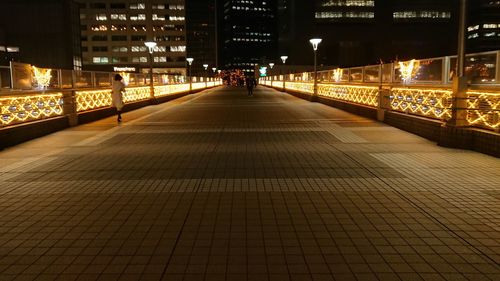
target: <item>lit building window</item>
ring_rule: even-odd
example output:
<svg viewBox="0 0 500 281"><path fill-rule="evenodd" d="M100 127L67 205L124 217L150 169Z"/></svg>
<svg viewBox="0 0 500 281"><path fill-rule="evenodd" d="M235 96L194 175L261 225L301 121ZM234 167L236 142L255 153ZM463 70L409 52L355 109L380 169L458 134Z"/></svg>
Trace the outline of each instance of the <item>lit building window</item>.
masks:
<svg viewBox="0 0 500 281"><path fill-rule="evenodd" d="M170 52L185 52L186 50L186 46L170 46Z"/></svg>
<svg viewBox="0 0 500 281"><path fill-rule="evenodd" d="M374 7L375 1L373 0L323 0L321 4L322 7L343 6L346 7L354 6L352 7Z"/></svg>
<svg viewBox="0 0 500 281"><path fill-rule="evenodd" d="M181 16L169 16L169 20L172 21L184 21L185 19L185 17Z"/></svg>
<svg viewBox="0 0 500 281"><path fill-rule="evenodd" d="M178 4L170 4L169 6L169 10L184 10L184 5Z"/></svg>
<svg viewBox="0 0 500 281"><path fill-rule="evenodd" d="M128 48L126 47L115 46L113 47L112 48L112 52L127 52L128 50Z"/></svg>
<svg viewBox="0 0 500 281"><path fill-rule="evenodd" d="M479 25L474 25L476 26L470 26L467 28L469 32L476 30L480 29L479 28Z"/></svg>
<svg viewBox="0 0 500 281"><path fill-rule="evenodd" d="M316 12L315 17L317 19L340 19L344 18L349 19L357 19L355 18L362 19L373 19L375 16L374 12L357 12L352 11L348 12Z"/></svg>
<svg viewBox="0 0 500 281"><path fill-rule="evenodd" d="M96 14L96 20L99 21L106 21L107 19L107 18L106 14Z"/></svg>
<svg viewBox="0 0 500 281"><path fill-rule="evenodd" d="M127 26L125 25L111 25L111 31L123 31L127 30Z"/></svg>
<svg viewBox="0 0 500 281"><path fill-rule="evenodd" d="M109 63L109 61L108 57L93 57L93 63L100 64L105 64Z"/></svg>
<svg viewBox="0 0 500 281"><path fill-rule="evenodd" d="M146 20L146 15L144 14L139 14L137 15L132 15L130 16L130 20L135 21L139 21Z"/></svg>
<svg viewBox="0 0 500 281"><path fill-rule="evenodd" d="M127 18L126 14L111 14L110 16L111 20L127 20Z"/></svg>
<svg viewBox="0 0 500 281"><path fill-rule="evenodd" d="M147 57L133 57L132 60L132 62L142 63L146 63L147 61Z"/></svg>
<svg viewBox="0 0 500 281"><path fill-rule="evenodd" d="M160 20L158 21L165 21L165 16L162 16L157 14L153 14L152 16L152 20L156 21Z"/></svg>
<svg viewBox="0 0 500 281"><path fill-rule="evenodd" d="M167 62L167 58L165 57L154 57L154 62Z"/></svg>
<svg viewBox="0 0 500 281"><path fill-rule="evenodd" d="M166 46L157 46L154 48L154 52L166 52Z"/></svg>
<svg viewBox="0 0 500 281"><path fill-rule="evenodd" d="M152 9L156 9L161 10L166 9L166 6L163 4L153 4Z"/></svg>
<svg viewBox="0 0 500 281"><path fill-rule="evenodd" d="M131 28L134 31L145 31L147 30L145 25L132 25Z"/></svg>
<svg viewBox="0 0 500 281"><path fill-rule="evenodd" d="M145 9L145 5L146 7L145 3L133 3L135 4L130 4L130 9L134 9L141 10Z"/></svg>
<svg viewBox="0 0 500 281"><path fill-rule="evenodd" d="M132 52L145 52L147 51L147 47L145 46L132 46L131 49Z"/></svg>
<svg viewBox="0 0 500 281"><path fill-rule="evenodd" d="M108 29L106 25L93 25L91 28L92 31L107 31Z"/></svg>
<svg viewBox="0 0 500 281"><path fill-rule="evenodd" d="M468 39L472 39L480 37L479 36L479 34L477 33L473 33L469 35L468 38Z"/></svg>
<svg viewBox="0 0 500 281"><path fill-rule="evenodd" d="M415 19L419 18L424 19L447 19L451 18L451 13L449 12L435 11L398 11L393 13L393 18L396 19Z"/></svg>
<svg viewBox="0 0 500 281"><path fill-rule="evenodd" d="M489 23L491 24L483 24L483 28L486 29L494 29L500 27L500 24L493 24Z"/></svg>

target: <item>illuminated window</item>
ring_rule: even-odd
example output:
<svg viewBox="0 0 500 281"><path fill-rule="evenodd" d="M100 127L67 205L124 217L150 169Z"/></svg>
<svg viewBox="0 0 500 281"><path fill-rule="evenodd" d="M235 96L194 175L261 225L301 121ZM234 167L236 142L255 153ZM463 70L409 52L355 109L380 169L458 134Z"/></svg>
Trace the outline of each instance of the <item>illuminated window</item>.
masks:
<svg viewBox="0 0 500 281"><path fill-rule="evenodd" d="M169 16L169 20L172 21L184 21L185 19L185 17L181 16Z"/></svg>
<svg viewBox="0 0 500 281"><path fill-rule="evenodd" d="M135 4L130 4L130 9L136 9L141 10L145 9L145 3L133 3Z"/></svg>
<svg viewBox="0 0 500 281"><path fill-rule="evenodd" d="M127 47L119 46L116 46L112 47L112 52L127 52L128 50L128 48Z"/></svg>
<svg viewBox="0 0 500 281"><path fill-rule="evenodd" d="M106 25L93 25L91 28L92 31L107 31L108 29Z"/></svg>
<svg viewBox="0 0 500 281"><path fill-rule="evenodd" d="M115 63L124 63L128 62L128 58L126 57L112 57L112 62Z"/></svg>
<svg viewBox="0 0 500 281"><path fill-rule="evenodd" d="M132 46L131 49L132 52L144 52L148 51L147 47L145 46Z"/></svg>
<svg viewBox="0 0 500 281"><path fill-rule="evenodd" d="M170 52L185 52L186 50L186 46L170 46Z"/></svg>
<svg viewBox="0 0 500 281"><path fill-rule="evenodd" d="M362 19L373 19L375 15L374 12L358 12L351 11L347 12L316 12L315 17L317 19L340 19L344 18L349 19L357 19L355 18Z"/></svg>
<svg viewBox="0 0 500 281"><path fill-rule="evenodd" d="M163 4L153 4L152 9L156 9L161 10L166 9L166 6Z"/></svg>
<svg viewBox="0 0 500 281"><path fill-rule="evenodd" d="M476 26L470 26L467 28L469 32L471 31L478 30L479 29L479 25L474 25Z"/></svg>
<svg viewBox="0 0 500 281"><path fill-rule="evenodd" d="M167 58L165 57L154 57L154 62L166 62L167 60Z"/></svg>
<svg viewBox="0 0 500 281"><path fill-rule="evenodd" d="M109 63L109 61L108 57L93 57L93 63L100 64L105 64Z"/></svg>
<svg viewBox="0 0 500 281"><path fill-rule="evenodd" d="M132 15L130 16L130 20L135 21L139 21L146 20L146 15L144 14L139 14L137 15Z"/></svg>
<svg viewBox="0 0 500 281"><path fill-rule="evenodd" d="M152 20L156 20L155 21L159 20L161 21L165 21L165 16L162 16L157 14L153 14L152 16Z"/></svg>
<svg viewBox="0 0 500 281"><path fill-rule="evenodd" d="M170 4L169 7L170 10L184 10L184 5L178 4Z"/></svg>
<svg viewBox="0 0 500 281"><path fill-rule="evenodd" d="M127 20L127 18L126 14L111 14L110 17L111 20Z"/></svg>
<svg viewBox="0 0 500 281"><path fill-rule="evenodd" d="M125 25L111 25L111 30L114 31L123 31L127 30L127 26Z"/></svg>
<svg viewBox="0 0 500 281"><path fill-rule="evenodd" d="M131 28L134 31L145 31L147 30L145 25L132 25Z"/></svg>
<svg viewBox="0 0 500 281"><path fill-rule="evenodd" d="M374 7L375 1L373 0L323 0L321 4L322 7L343 6L346 7L352 6L357 7Z"/></svg>
<svg viewBox="0 0 500 281"><path fill-rule="evenodd" d="M157 46L154 48L154 52L166 52L166 46Z"/></svg>
<svg viewBox="0 0 500 281"><path fill-rule="evenodd" d="M107 19L107 18L106 14L96 14L96 20L99 21L106 21Z"/></svg>
<svg viewBox="0 0 500 281"><path fill-rule="evenodd" d="M15 53L20 52L20 48L19 47L15 47L7 46L6 50L7 50L8 53Z"/></svg>
<svg viewBox="0 0 500 281"><path fill-rule="evenodd" d="M483 24L483 28L486 29L494 29L500 27L500 24Z"/></svg>
<svg viewBox="0 0 500 281"><path fill-rule="evenodd" d="M397 20L400 19L418 19L416 18L425 19L447 19L451 18L451 13L449 12L435 11L398 11L393 13L393 18Z"/></svg>
<svg viewBox="0 0 500 281"><path fill-rule="evenodd" d="M146 63L147 61L147 57L133 57L132 60L132 62L142 63Z"/></svg>

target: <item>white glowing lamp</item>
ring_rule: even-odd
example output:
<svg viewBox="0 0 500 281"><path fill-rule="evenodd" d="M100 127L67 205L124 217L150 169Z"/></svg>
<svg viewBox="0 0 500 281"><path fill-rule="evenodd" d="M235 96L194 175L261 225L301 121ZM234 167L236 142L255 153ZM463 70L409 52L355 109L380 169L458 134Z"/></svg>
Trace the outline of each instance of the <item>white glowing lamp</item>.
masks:
<svg viewBox="0 0 500 281"><path fill-rule="evenodd" d="M144 43L148 48L149 49L149 53L151 53L152 54L154 50L154 49L157 45L157 43L152 41L148 41Z"/></svg>
<svg viewBox="0 0 500 281"><path fill-rule="evenodd" d="M318 48L318 46L322 41L322 39L318 38L314 38L309 40L313 47L313 48L315 52Z"/></svg>
<svg viewBox="0 0 500 281"><path fill-rule="evenodd" d="M209 65L207 64L203 64L204 69L207 70Z"/></svg>
<svg viewBox="0 0 500 281"><path fill-rule="evenodd" d="M269 63L270 68L272 69L273 68L275 64L273 63Z"/></svg>
<svg viewBox="0 0 500 281"><path fill-rule="evenodd" d="M218 69L215 67L212 68L213 72L214 72Z"/></svg>
<svg viewBox="0 0 500 281"><path fill-rule="evenodd" d="M186 62L187 61L189 65L193 65L192 64L194 60L194 58L186 58Z"/></svg>
<svg viewBox="0 0 500 281"><path fill-rule="evenodd" d="M282 56L280 57L283 62L283 64L285 64L287 59L288 59L288 56Z"/></svg>

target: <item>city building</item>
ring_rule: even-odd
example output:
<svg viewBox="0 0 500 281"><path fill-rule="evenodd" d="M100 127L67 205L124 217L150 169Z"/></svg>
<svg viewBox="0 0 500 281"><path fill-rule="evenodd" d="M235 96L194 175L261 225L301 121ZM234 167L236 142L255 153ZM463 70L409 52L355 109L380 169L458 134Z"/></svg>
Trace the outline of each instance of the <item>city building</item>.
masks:
<svg viewBox="0 0 500 281"><path fill-rule="evenodd" d="M195 58L192 67L192 74L198 76L213 75L212 67L218 68L217 57L217 41L216 0L207 0L203 1L186 1L186 20L187 42L187 57ZM207 64L207 70L202 66Z"/></svg>
<svg viewBox="0 0 500 281"><path fill-rule="evenodd" d="M484 0L474 0L469 2L470 10L467 28L467 45L469 52L478 52L500 50L500 1Z"/></svg>
<svg viewBox="0 0 500 281"><path fill-rule="evenodd" d="M2 0L0 12L0 65L8 66L10 61L16 61L35 65L39 67L71 69L81 69L82 65L80 43L80 36L78 14L78 8L72 0Z"/></svg>
<svg viewBox="0 0 500 281"><path fill-rule="evenodd" d="M448 0L317 0L313 3L297 0L280 0L278 4L280 33L280 52L289 55L289 64L312 64L312 49L308 41L311 37L319 37L323 39L319 49L318 60L318 65L334 65L343 67L372 64L402 59L421 58L448 55L456 52L457 41L458 1Z"/></svg>
<svg viewBox="0 0 500 281"><path fill-rule="evenodd" d="M90 70L148 72L152 62L153 72L161 73L184 74L186 70L186 28L184 0L77 0L80 8L81 33L83 64L84 69ZM158 43L151 55L144 42L148 41L152 41Z"/></svg>
<svg viewBox="0 0 500 281"><path fill-rule="evenodd" d="M218 9L222 15L218 18L221 22L220 31L220 53L222 57L222 67L228 69L240 69L247 73L253 73L255 65L260 64L265 64L279 60L277 51L278 47L277 9L276 0L220 0Z"/></svg>

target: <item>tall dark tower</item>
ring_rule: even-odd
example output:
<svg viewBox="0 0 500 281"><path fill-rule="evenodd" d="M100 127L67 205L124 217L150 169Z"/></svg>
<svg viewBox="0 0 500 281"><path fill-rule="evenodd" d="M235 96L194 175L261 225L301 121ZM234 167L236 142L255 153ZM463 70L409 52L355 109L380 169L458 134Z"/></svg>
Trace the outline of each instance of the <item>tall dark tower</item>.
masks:
<svg viewBox="0 0 500 281"><path fill-rule="evenodd" d="M266 64L270 62L276 62L280 59L277 53L277 9L276 0L250 0L246 1L234 0L222 0L220 10L222 13L221 18L222 24L221 28L222 42L223 67L230 69L241 69L248 73L253 73L255 64Z"/></svg>
<svg viewBox="0 0 500 281"><path fill-rule="evenodd" d="M216 14L216 0L206 0L202 1L186 1L186 20L187 42L187 57L195 58L192 67L192 74L198 76L203 76L211 72L211 67L218 67L217 62ZM203 64L208 64L208 70L204 71Z"/></svg>
<svg viewBox="0 0 500 281"><path fill-rule="evenodd" d="M467 38L468 52L480 52L485 51L500 50L500 1L480 0L469 0L468 3L470 10L467 31Z"/></svg>

